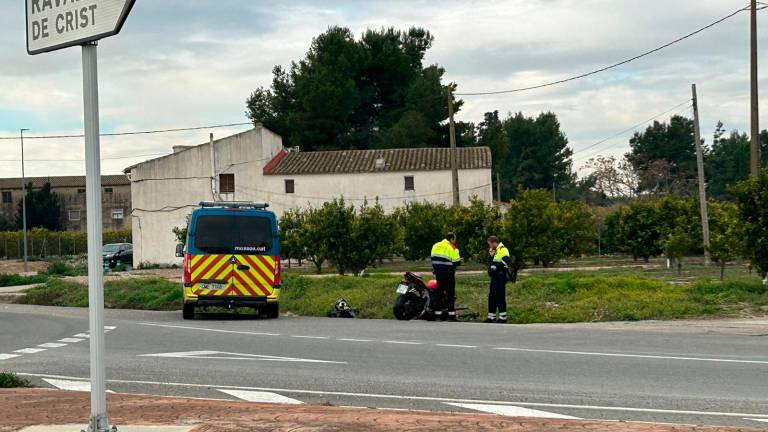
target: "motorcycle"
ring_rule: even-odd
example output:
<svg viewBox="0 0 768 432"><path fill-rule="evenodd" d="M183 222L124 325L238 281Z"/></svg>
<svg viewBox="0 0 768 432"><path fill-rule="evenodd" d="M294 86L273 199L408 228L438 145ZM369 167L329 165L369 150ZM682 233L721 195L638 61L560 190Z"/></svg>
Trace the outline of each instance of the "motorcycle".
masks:
<svg viewBox="0 0 768 432"><path fill-rule="evenodd" d="M397 296L393 308L393 314L397 320L433 319L433 313L430 307L431 291L427 284L419 275L406 271L396 290Z"/></svg>

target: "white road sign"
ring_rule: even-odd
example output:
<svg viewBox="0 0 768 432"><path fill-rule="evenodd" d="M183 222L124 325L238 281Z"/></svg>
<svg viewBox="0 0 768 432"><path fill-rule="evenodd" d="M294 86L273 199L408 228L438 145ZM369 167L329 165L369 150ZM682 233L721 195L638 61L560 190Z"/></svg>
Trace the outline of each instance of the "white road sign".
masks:
<svg viewBox="0 0 768 432"><path fill-rule="evenodd" d="M133 5L136 0L26 0L27 34L27 50L30 55L38 54L76 45L80 45L119 33Z"/></svg>

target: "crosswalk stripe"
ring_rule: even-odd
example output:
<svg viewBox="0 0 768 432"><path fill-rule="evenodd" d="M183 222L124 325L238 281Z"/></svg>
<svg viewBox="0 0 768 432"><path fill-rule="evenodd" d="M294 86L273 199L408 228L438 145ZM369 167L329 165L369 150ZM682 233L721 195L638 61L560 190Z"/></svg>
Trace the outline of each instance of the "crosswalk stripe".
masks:
<svg viewBox="0 0 768 432"><path fill-rule="evenodd" d="M290 404L294 405L303 404L303 402L276 393L259 391L250 391L226 389L218 389L218 391L222 392L243 400L251 402L285 404Z"/></svg>
<svg viewBox="0 0 768 432"><path fill-rule="evenodd" d="M4 354L0 353L0 360L4 360L20 357L20 355L16 354Z"/></svg>
<svg viewBox="0 0 768 432"><path fill-rule="evenodd" d="M570 416L527 408L515 406L507 405L478 404L464 403L447 403L447 405L479 411L511 417L532 417L539 418L562 419L580 419L577 417Z"/></svg>
<svg viewBox="0 0 768 432"><path fill-rule="evenodd" d="M90 392L91 388L90 381L80 381L57 379L47 378L43 378L43 382L44 381L53 386L62 390L71 391L86 392ZM107 390L108 393L114 393L113 391Z"/></svg>
<svg viewBox="0 0 768 432"><path fill-rule="evenodd" d="M71 343L75 343L83 341L85 339L77 338L65 338L58 340L58 342Z"/></svg>

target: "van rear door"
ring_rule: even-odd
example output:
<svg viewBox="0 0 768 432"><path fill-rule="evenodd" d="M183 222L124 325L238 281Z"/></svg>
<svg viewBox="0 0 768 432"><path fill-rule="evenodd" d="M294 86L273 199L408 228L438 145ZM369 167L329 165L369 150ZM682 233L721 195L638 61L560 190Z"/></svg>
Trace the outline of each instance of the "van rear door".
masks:
<svg viewBox="0 0 768 432"><path fill-rule="evenodd" d="M196 292L199 288L201 295L264 297L273 295L276 273L276 260L269 255L272 250L275 237L275 229L272 219L246 211L228 211L222 214L200 214L197 218L194 231L194 250L202 255L195 255L192 262L192 279Z"/></svg>

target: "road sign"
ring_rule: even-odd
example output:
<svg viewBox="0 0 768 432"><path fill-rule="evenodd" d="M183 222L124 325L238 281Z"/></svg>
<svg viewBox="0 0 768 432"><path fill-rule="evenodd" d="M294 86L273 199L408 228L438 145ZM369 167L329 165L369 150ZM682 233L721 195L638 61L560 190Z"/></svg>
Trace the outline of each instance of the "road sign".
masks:
<svg viewBox="0 0 768 432"><path fill-rule="evenodd" d="M119 33L130 11L136 0L25 0L26 6L27 38L27 50L29 54L33 55L91 42L114 35Z"/></svg>
<svg viewBox="0 0 768 432"><path fill-rule="evenodd" d="M88 261L90 377L91 381L91 417L89 423L89 432L107 432L110 428L107 414L104 333L103 265L102 254L102 220L100 146L97 57L97 40L118 34L136 0L25 0L27 29L27 50L30 55L38 54L77 45L82 45L86 182Z"/></svg>

